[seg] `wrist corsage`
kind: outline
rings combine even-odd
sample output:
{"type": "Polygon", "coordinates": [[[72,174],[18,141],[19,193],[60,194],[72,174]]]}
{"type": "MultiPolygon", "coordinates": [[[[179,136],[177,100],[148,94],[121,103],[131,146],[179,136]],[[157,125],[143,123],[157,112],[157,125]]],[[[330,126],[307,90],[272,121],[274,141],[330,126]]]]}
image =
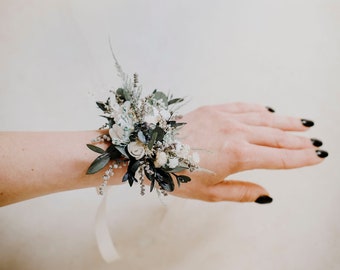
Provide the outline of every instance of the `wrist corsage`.
{"type": "Polygon", "coordinates": [[[138,77],[136,73],[130,79],[122,70],[115,58],[118,74],[122,79],[122,87],[115,90],[110,91],[111,95],[105,102],[97,102],[97,106],[102,110],[102,115],[107,121],[100,129],[108,132],[92,140],[92,144],[87,144],[88,148],[100,154],[92,163],[88,169],[86,174],[94,174],[101,170],[111,162],[103,176],[103,182],[98,188],[98,192],[102,195],[110,177],[114,175],[114,169],[126,166],[127,170],[122,180],[132,186],[135,182],[140,184],[142,196],[145,192],[144,180],[148,178],[150,182],[150,192],[155,188],[165,195],[175,189],[174,179],[179,185],[191,181],[190,176],[179,174],[184,170],[195,171],[198,167],[199,157],[197,153],[191,151],[190,146],[182,143],[177,137],[178,131],[185,123],[179,121],[182,117],[176,113],[184,99],[174,97],[157,90],[142,98],[142,88],[138,81],[138,77]],[[94,144],[105,141],[110,145],[105,151],[94,144]]]}

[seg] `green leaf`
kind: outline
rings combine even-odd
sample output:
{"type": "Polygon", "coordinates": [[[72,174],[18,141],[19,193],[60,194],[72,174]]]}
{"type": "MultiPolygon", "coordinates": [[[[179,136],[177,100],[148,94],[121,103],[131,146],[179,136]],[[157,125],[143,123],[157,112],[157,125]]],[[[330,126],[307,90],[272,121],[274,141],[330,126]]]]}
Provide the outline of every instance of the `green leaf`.
{"type": "Polygon", "coordinates": [[[182,102],[185,100],[182,98],[176,98],[174,99],[169,100],[168,105],[169,105],[182,102]]]}
{"type": "Polygon", "coordinates": [[[117,96],[121,99],[125,101],[127,101],[131,100],[131,96],[128,90],[122,88],[118,88],[116,91],[116,96],[117,96]]]}
{"type": "Polygon", "coordinates": [[[148,144],[148,148],[151,150],[158,136],[158,135],[157,131],[153,131],[155,132],[152,132],[151,139],[148,144]]]}
{"type": "Polygon", "coordinates": [[[104,153],[96,158],[92,163],[88,169],[86,174],[93,174],[99,171],[105,167],[108,163],[110,160],[110,154],[108,153],[104,153]]]}
{"type": "Polygon", "coordinates": [[[111,160],[117,159],[117,158],[121,157],[121,152],[115,147],[116,146],[112,144],[107,148],[106,153],[110,154],[109,155],[111,160]]]}
{"type": "Polygon", "coordinates": [[[168,99],[166,95],[162,92],[161,91],[157,91],[153,93],[154,98],[158,100],[162,100],[166,107],[168,106],[168,99]]]}
{"type": "Polygon", "coordinates": [[[181,122],[179,123],[175,121],[168,121],[167,123],[171,125],[171,127],[176,128],[187,124],[188,123],[181,122]]]}
{"type": "Polygon", "coordinates": [[[178,175],[180,176],[176,176],[179,182],[180,181],[182,183],[186,183],[191,181],[191,178],[189,176],[183,175],[178,175]]]}
{"type": "Polygon", "coordinates": [[[170,173],[175,173],[188,169],[188,167],[178,166],[172,169],[167,169],[166,171],[170,173]]]}
{"type": "Polygon", "coordinates": [[[107,105],[103,102],[101,101],[97,101],[99,102],[96,102],[97,106],[104,112],[106,112],[107,111],[106,106],[107,105]]]}
{"type": "Polygon", "coordinates": [[[118,88],[116,91],[116,96],[118,96],[120,98],[125,99],[124,94],[124,89],[122,88],[118,88]]]}
{"type": "Polygon", "coordinates": [[[99,115],[102,117],[107,119],[109,127],[112,128],[112,127],[115,123],[114,118],[109,117],[105,115],[99,115]]]}
{"type": "Polygon", "coordinates": [[[121,154],[127,158],[129,158],[129,157],[125,150],[125,147],[121,146],[117,146],[117,144],[115,147],[121,154]]]}
{"type": "Polygon", "coordinates": [[[174,189],[175,188],[173,180],[170,174],[161,169],[157,169],[155,170],[156,174],[155,179],[157,181],[161,188],[165,190],[165,191],[172,192],[174,189]]]}
{"type": "Polygon", "coordinates": [[[87,147],[91,150],[97,153],[102,154],[106,151],[104,150],[103,149],[91,144],[87,144],[87,147]]]}
{"type": "Polygon", "coordinates": [[[156,140],[158,141],[162,141],[166,133],[163,129],[158,126],[156,126],[156,127],[153,131],[153,132],[157,132],[157,136],[156,140]]]}

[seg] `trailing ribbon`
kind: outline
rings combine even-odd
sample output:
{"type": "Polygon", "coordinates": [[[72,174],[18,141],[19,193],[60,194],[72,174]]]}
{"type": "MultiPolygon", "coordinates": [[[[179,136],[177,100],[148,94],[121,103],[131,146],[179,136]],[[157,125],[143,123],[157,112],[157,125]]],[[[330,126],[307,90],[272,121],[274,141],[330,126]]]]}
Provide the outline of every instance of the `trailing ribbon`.
{"type": "Polygon", "coordinates": [[[106,204],[108,191],[110,190],[110,187],[107,187],[106,191],[105,191],[101,202],[98,208],[95,221],[95,235],[97,242],[98,247],[101,254],[104,260],[108,263],[110,263],[114,261],[119,259],[120,257],[115,247],[110,234],[106,220],[106,204]]]}

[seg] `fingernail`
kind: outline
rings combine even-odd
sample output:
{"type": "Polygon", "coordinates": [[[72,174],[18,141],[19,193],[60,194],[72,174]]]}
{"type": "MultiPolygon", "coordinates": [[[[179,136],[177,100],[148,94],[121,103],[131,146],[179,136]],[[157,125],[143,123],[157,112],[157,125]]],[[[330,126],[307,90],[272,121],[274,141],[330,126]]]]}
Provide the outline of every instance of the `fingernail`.
{"type": "Polygon", "coordinates": [[[318,139],[314,138],[311,138],[312,143],[315,147],[319,147],[323,145],[322,141],[318,139]]]}
{"type": "Polygon", "coordinates": [[[269,112],[274,113],[275,111],[275,110],[268,106],[266,106],[266,108],[269,112]]]}
{"type": "Polygon", "coordinates": [[[318,157],[322,158],[326,158],[328,156],[328,152],[327,152],[323,150],[316,150],[316,153],[318,157]]]}
{"type": "Polygon", "coordinates": [[[273,200],[272,198],[266,195],[262,196],[261,196],[256,199],[255,202],[259,204],[267,204],[272,202],[273,200]]]}
{"type": "Polygon", "coordinates": [[[310,120],[305,119],[301,119],[302,124],[306,127],[310,127],[314,126],[314,122],[310,120]]]}

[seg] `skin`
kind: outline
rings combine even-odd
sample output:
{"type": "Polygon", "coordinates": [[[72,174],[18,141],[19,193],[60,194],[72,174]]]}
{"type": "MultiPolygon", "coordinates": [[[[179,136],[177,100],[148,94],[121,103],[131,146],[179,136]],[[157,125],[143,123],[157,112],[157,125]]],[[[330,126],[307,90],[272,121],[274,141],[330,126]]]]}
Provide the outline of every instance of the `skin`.
{"type": "MultiPolygon", "coordinates": [[[[198,170],[192,173],[183,172],[191,177],[192,181],[175,188],[171,194],[180,197],[213,202],[222,201],[254,202],[259,196],[269,196],[268,192],[262,187],[254,183],[229,180],[232,174],[242,171],[256,169],[287,169],[315,165],[323,161],[316,153],[316,149],[309,138],[292,134],[288,131],[300,132],[307,131],[308,127],[303,126],[299,118],[281,116],[270,112],[264,107],[259,105],[240,103],[227,104],[201,107],[185,115],[181,121],[188,123],[181,130],[180,135],[182,141],[188,144],[194,149],[205,149],[199,152],[200,158],[200,166],[215,173],[209,173],[198,170]]],[[[0,132],[0,205],[2,206],[53,193],[75,189],[100,186],[102,180],[100,172],[93,175],[86,175],[86,171],[89,165],[98,155],[90,150],[85,145],[103,131],[80,131],[78,132],[0,132]]],[[[115,175],[111,178],[109,183],[113,185],[121,184],[121,180],[126,168],[115,169],[115,175]]],[[[106,148],[105,142],[98,147],[106,148]]]]}

